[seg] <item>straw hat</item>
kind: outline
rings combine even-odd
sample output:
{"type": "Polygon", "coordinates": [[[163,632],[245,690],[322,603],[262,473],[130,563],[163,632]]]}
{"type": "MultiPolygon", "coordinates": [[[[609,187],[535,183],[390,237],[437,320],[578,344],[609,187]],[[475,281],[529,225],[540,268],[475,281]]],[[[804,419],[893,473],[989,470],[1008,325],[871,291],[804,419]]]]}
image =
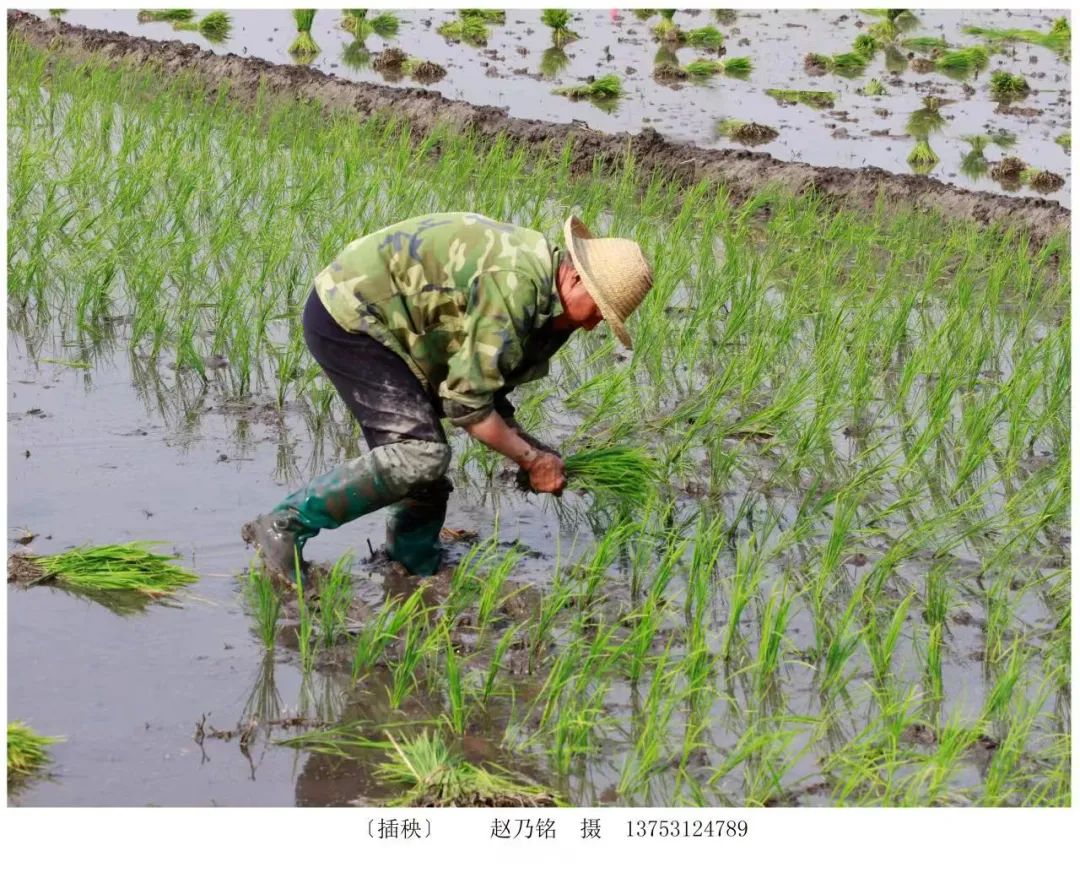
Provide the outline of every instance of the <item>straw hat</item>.
{"type": "Polygon", "coordinates": [[[631,339],[623,323],[638,306],[653,284],[652,271],[637,243],[628,239],[614,238],[596,238],[577,217],[570,216],[565,223],[565,235],[566,245],[574,266],[603,316],[621,342],[628,348],[632,348],[631,339]]]}

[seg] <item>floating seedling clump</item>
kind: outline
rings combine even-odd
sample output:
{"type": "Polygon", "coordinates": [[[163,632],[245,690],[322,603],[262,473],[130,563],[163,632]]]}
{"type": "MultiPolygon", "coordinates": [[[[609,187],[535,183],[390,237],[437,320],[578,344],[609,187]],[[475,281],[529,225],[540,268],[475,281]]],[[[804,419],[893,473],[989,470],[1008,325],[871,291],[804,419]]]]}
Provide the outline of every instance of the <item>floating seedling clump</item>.
{"type": "Polygon", "coordinates": [[[400,26],[400,22],[397,16],[388,12],[382,12],[372,18],[368,18],[368,9],[348,9],[343,11],[341,23],[342,28],[352,34],[356,40],[362,43],[369,36],[373,34],[385,38],[396,35],[400,26]]]}
{"type": "Polygon", "coordinates": [[[979,36],[993,43],[1022,42],[1043,46],[1058,54],[1065,55],[1069,53],[1071,37],[1071,29],[1066,18],[1058,18],[1054,23],[1049,33],[1045,33],[1032,29],[1004,29],[970,26],[963,28],[966,33],[979,36]]]}
{"type": "Polygon", "coordinates": [[[808,53],[804,59],[804,68],[809,75],[816,76],[831,72],[843,76],[853,76],[861,74],[865,69],[869,61],[867,57],[857,52],[849,52],[833,55],[826,55],[818,53],[808,53]]]}
{"type": "Polygon", "coordinates": [[[783,105],[802,104],[815,109],[827,109],[833,107],[836,99],[836,93],[829,91],[797,90],[772,88],[766,90],[766,94],[775,99],[783,105]]]}
{"type": "Polygon", "coordinates": [[[161,10],[140,10],[137,16],[139,22],[186,22],[192,20],[195,16],[195,11],[191,9],[165,9],[161,10]]]}
{"type": "Polygon", "coordinates": [[[935,167],[940,159],[930,146],[928,141],[924,139],[919,139],[912,151],[909,155],[907,160],[909,164],[916,173],[927,173],[935,167]]]}
{"type": "Polygon", "coordinates": [[[1027,165],[1020,158],[1013,156],[1007,156],[1000,161],[991,165],[990,172],[991,178],[999,182],[1007,182],[1014,181],[1019,182],[1021,174],[1027,169],[1027,165]]]}
{"type": "Polygon", "coordinates": [[[883,96],[888,94],[883,84],[876,78],[872,78],[859,92],[865,96],[883,96]]]}
{"type": "Polygon", "coordinates": [[[7,731],[7,775],[9,786],[25,780],[45,766],[50,760],[48,748],[57,743],[62,742],[64,738],[42,736],[22,722],[8,722],[7,731]]]}
{"type": "Polygon", "coordinates": [[[949,45],[945,38],[940,36],[917,36],[903,39],[899,44],[905,49],[911,51],[932,54],[938,52],[942,52],[948,49],[949,45]]]}
{"type": "Polygon", "coordinates": [[[311,30],[316,11],[312,9],[297,9],[292,12],[299,33],[288,49],[289,53],[295,57],[302,59],[314,58],[320,51],[311,34],[311,30]]]}
{"type": "Polygon", "coordinates": [[[973,74],[985,68],[989,62],[989,51],[983,46],[974,46],[944,52],[936,56],[933,62],[934,68],[953,76],[962,78],[973,74]]]}
{"type": "Polygon", "coordinates": [[[227,13],[220,11],[213,11],[198,21],[184,19],[180,20],[172,19],[174,28],[181,30],[197,31],[208,40],[212,42],[221,42],[228,38],[231,31],[231,18],[227,13]]]}
{"type": "Polygon", "coordinates": [[[718,51],[724,46],[724,39],[722,33],[716,28],[711,25],[683,32],[680,42],[693,47],[718,51]]]}
{"type": "Polygon", "coordinates": [[[701,58],[695,59],[686,65],[685,70],[690,76],[704,78],[720,74],[736,77],[743,77],[749,75],[753,67],[751,58],[741,56],[724,59],[715,59],[701,58]]]}
{"type": "Polygon", "coordinates": [[[424,84],[435,83],[446,76],[446,68],[432,61],[413,57],[408,57],[401,66],[403,73],[424,84]]]}
{"type": "Polygon", "coordinates": [[[560,47],[578,38],[578,34],[568,28],[571,17],[570,11],[566,9],[546,9],[542,11],[541,21],[552,30],[552,45],[560,47]]]}
{"type": "Polygon", "coordinates": [[[485,46],[489,35],[485,20],[481,17],[461,17],[444,23],[437,28],[437,32],[448,40],[455,42],[463,42],[475,46],[485,46]]]}
{"type": "Polygon", "coordinates": [[[395,47],[391,47],[373,56],[371,64],[372,68],[381,72],[401,72],[409,57],[406,52],[399,48],[395,47]]]}
{"type": "Polygon", "coordinates": [[[1005,102],[1024,98],[1029,94],[1030,88],[1023,76],[1000,70],[996,70],[991,73],[990,88],[991,95],[997,100],[1005,102]]]}
{"type": "Polygon", "coordinates": [[[167,595],[199,579],[194,573],[176,565],[173,557],[155,553],[150,550],[156,544],[149,542],[138,541],[125,544],[83,547],[52,555],[13,555],[9,560],[9,578],[12,574],[12,561],[18,559],[17,575],[13,577],[28,584],[50,581],[74,589],[98,592],[135,592],[148,596],[167,595]]]}
{"type": "Polygon", "coordinates": [[[770,142],[778,136],[777,130],[768,126],[758,123],[727,119],[717,123],[717,130],[719,135],[746,145],[756,146],[770,142]]]}

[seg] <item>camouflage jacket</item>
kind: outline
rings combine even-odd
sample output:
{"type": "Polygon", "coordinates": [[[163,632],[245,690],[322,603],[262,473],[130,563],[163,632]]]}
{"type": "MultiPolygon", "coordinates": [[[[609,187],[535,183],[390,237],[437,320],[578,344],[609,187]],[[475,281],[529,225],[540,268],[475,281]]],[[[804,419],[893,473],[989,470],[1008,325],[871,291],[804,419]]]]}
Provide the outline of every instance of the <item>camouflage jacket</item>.
{"type": "Polygon", "coordinates": [[[439,411],[458,426],[480,421],[494,409],[505,416],[514,413],[505,396],[509,389],[547,374],[550,359],[570,334],[551,330],[549,323],[563,310],[553,282],[560,255],[538,232],[469,213],[438,213],[406,220],[352,241],[315,280],[315,289],[333,319],[347,331],[369,333],[404,359],[431,395],[439,411]]]}

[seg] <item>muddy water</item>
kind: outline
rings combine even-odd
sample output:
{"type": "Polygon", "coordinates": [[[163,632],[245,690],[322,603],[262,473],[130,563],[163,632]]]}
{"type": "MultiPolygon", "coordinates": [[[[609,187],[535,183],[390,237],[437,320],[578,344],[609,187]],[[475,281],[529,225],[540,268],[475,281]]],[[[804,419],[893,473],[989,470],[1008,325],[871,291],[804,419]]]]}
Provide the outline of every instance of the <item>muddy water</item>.
{"type": "MultiPolygon", "coordinates": [[[[929,93],[953,102],[942,108],[947,125],[929,140],[940,161],[930,176],[967,188],[1000,192],[1000,185],[986,176],[973,180],[961,171],[961,159],[968,149],[961,136],[1005,129],[1018,139],[1008,152],[1065,178],[1065,187],[1044,197],[1070,204],[1070,158],[1053,140],[1069,130],[1071,107],[1068,64],[1046,48],[1019,44],[992,58],[990,68],[969,82],[975,93],[943,74],[889,73],[881,52],[859,77],[807,76],[802,64],[806,52],[845,52],[871,22],[854,10],[758,10],[739,12],[733,24],[718,25],[725,35],[727,57],[749,55],[755,69],[746,81],[720,76],[701,84],[663,85],[651,78],[658,44],[652,39],[649,22],[639,22],[629,11],[576,10],[571,27],[582,37],[565,48],[569,64],[552,80],[539,73],[540,59],[551,40],[537,10],[508,10],[506,26],[492,26],[486,49],[450,43],[435,32],[438,25],[454,16],[450,10],[402,10],[399,35],[387,41],[373,35],[366,43],[371,52],[393,45],[447,67],[447,78],[428,87],[452,99],[503,107],[516,117],[583,124],[607,132],[637,132],[647,125],[674,140],[707,147],[737,146],[715,135],[717,119],[734,118],[767,124],[780,130],[778,139],[753,149],[786,160],[852,168],[877,167],[895,173],[911,173],[906,161],[914,140],[903,131],[908,116],[929,93]],[[551,88],[613,71],[622,78],[626,94],[612,110],[550,94],[551,88]],[[989,72],[999,67],[1026,76],[1034,92],[1015,106],[1033,111],[1031,116],[1004,115],[988,93],[989,72]],[[838,93],[834,109],[819,112],[802,106],[782,106],[764,93],[767,88],[822,89],[838,93]],[[874,76],[887,85],[886,97],[862,97],[857,91],[874,76]]],[[[138,23],[135,10],[70,10],[63,20],[90,27],[118,30],[155,39],[188,41],[218,53],[230,52],[286,64],[295,29],[289,10],[236,11],[230,39],[214,45],[195,32],[174,31],[167,23],[138,23]]],[[[943,36],[953,45],[973,45],[978,40],[961,32],[964,25],[1047,29],[1062,10],[915,10],[921,22],[910,34],[943,36]]],[[[317,13],[312,34],[322,50],[311,66],[342,77],[371,82],[385,81],[376,71],[351,69],[342,58],[351,37],[339,27],[337,10],[317,13]]],[[[675,21],[687,29],[713,22],[709,12],[679,11],[675,21]]],[[[682,65],[704,53],[686,47],[677,53],[682,65]]],[[[993,162],[1006,153],[991,145],[985,155],[993,162]]],[[[1015,194],[1036,195],[1022,186],[1015,194]]]]}

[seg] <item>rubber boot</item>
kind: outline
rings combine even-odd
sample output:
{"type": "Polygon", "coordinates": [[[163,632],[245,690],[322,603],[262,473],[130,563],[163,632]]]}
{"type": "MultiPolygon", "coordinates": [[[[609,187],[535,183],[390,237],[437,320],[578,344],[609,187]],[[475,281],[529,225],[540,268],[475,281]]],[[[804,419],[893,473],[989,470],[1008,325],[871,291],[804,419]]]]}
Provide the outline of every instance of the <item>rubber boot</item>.
{"type": "Polygon", "coordinates": [[[442,553],[439,535],[445,520],[448,499],[453,487],[447,478],[442,479],[411,491],[407,497],[389,509],[387,524],[386,549],[390,558],[400,563],[413,575],[432,575],[439,569],[442,553]]]}
{"type": "Polygon", "coordinates": [[[241,536],[258,549],[268,570],[289,580],[295,580],[295,553],[300,553],[302,570],[307,567],[301,555],[305,543],[322,529],[332,529],[402,499],[419,484],[426,484],[441,478],[449,462],[449,447],[439,443],[408,441],[379,447],[368,454],[345,462],[315,479],[283,500],[272,512],[260,516],[242,527],[241,536]]]}

